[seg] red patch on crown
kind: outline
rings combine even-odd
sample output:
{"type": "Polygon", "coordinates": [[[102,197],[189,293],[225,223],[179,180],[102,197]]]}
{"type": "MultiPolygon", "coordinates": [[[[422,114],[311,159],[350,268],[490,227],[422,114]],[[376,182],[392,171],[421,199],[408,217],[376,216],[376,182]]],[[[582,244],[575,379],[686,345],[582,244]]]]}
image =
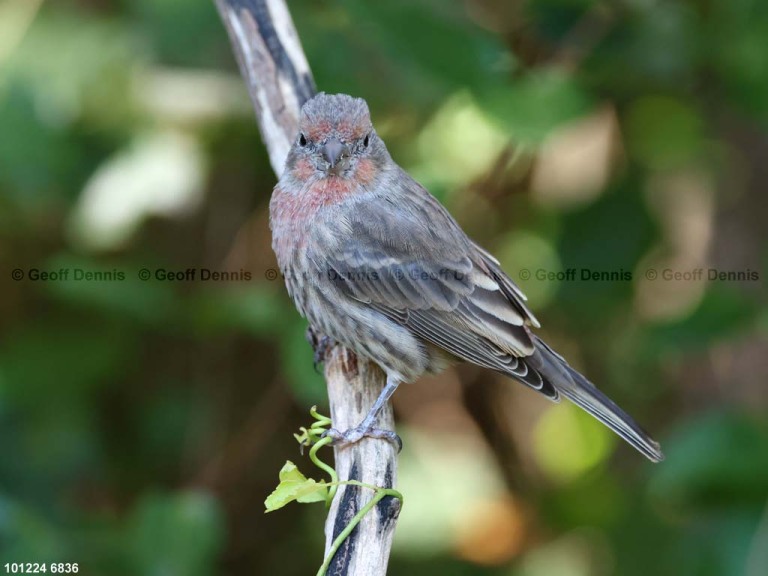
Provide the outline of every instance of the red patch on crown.
{"type": "Polygon", "coordinates": [[[338,132],[346,142],[351,142],[364,137],[369,130],[369,127],[364,126],[344,120],[342,120],[337,124],[336,129],[338,132]]]}
{"type": "Polygon", "coordinates": [[[311,140],[315,142],[324,142],[330,135],[335,134],[345,143],[351,143],[364,137],[371,130],[370,126],[353,123],[346,120],[341,120],[335,125],[326,120],[318,120],[310,125],[305,131],[306,136],[311,140]]]}
{"type": "Polygon", "coordinates": [[[306,132],[308,138],[313,141],[319,142],[324,140],[334,127],[329,121],[323,120],[319,120],[314,122],[313,122],[306,132]]]}

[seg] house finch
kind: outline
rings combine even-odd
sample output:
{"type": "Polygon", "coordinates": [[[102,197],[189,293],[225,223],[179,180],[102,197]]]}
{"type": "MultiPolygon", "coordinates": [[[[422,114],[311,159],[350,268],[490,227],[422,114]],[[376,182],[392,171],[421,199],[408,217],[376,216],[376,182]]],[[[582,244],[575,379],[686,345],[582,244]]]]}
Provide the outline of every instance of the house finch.
{"type": "Polygon", "coordinates": [[[363,422],[353,430],[329,432],[337,443],[355,442],[365,436],[396,438],[393,432],[375,429],[376,416],[400,383],[417,380],[423,373],[436,373],[452,361],[466,361],[502,373],[557,401],[561,394],[594,416],[654,462],[664,459],[659,446],[629,416],[530,330],[540,325],[526,305],[526,297],[501,268],[497,259],[470,240],[442,205],[392,160],[383,142],[372,126],[366,101],[345,95],[320,94],[305,103],[300,116],[299,132],[287,158],[286,166],[270,201],[270,212],[273,246],[291,298],[313,328],[378,364],[387,374],[386,386],[363,422]]]}

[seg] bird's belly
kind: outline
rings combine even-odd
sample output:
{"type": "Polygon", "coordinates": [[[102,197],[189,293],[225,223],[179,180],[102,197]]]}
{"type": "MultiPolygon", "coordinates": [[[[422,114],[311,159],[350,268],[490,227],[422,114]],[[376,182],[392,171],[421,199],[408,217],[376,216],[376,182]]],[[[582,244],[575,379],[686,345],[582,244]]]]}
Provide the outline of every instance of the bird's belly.
{"type": "Polygon", "coordinates": [[[437,358],[432,358],[434,351],[410,332],[408,328],[395,322],[368,306],[341,293],[331,284],[321,287],[315,282],[292,282],[290,274],[286,274],[286,284],[297,308],[316,330],[375,362],[389,374],[403,381],[414,381],[425,372],[433,371],[437,358]]]}

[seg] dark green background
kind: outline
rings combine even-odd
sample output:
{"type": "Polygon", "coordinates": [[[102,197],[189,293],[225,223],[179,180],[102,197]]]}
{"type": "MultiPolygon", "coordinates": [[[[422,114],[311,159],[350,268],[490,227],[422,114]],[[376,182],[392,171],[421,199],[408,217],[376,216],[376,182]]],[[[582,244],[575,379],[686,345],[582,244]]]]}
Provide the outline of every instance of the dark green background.
{"type": "MultiPolygon", "coordinates": [[[[394,157],[444,202],[471,236],[494,253],[529,295],[546,337],[661,440],[668,461],[653,466],[588,418],[477,369],[462,368],[400,390],[394,401],[406,445],[401,460],[401,486],[407,496],[389,571],[400,576],[762,575],[768,573],[768,322],[765,285],[768,213],[768,4],[759,0],[646,1],[371,0],[297,0],[289,3],[319,89],[364,97],[394,157]],[[685,271],[698,267],[757,272],[760,281],[645,280],[647,269],[685,271]],[[632,280],[599,282],[538,280],[534,272],[570,270],[628,271],[632,280]],[[602,137],[611,143],[603,152],[577,156],[602,137]],[[559,173],[557,159],[577,158],[559,173]],[[603,177],[579,179],[597,166],[603,177]]],[[[318,478],[291,438],[314,402],[326,411],[322,378],[313,372],[304,327],[279,282],[265,278],[274,265],[266,219],[274,179],[223,27],[211,2],[204,0],[7,0],[0,9],[0,561],[79,562],[82,574],[313,574],[321,562],[323,506],[290,506],[265,517],[262,504],[286,458],[318,478]],[[139,281],[139,269],[185,270],[190,267],[252,272],[250,282],[139,281]],[[32,281],[29,270],[63,269],[123,271],[123,282],[32,281]]]]}

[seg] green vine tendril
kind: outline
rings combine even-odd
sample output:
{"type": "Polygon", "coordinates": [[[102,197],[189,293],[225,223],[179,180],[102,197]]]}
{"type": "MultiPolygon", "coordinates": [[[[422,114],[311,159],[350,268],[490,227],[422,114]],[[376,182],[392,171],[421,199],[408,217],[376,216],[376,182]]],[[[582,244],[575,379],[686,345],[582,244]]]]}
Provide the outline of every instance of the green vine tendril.
{"type": "Polygon", "coordinates": [[[317,453],[321,448],[330,444],[332,440],[322,435],[331,427],[331,419],[318,413],[314,405],[309,413],[315,419],[309,428],[301,427],[300,434],[293,434],[302,448],[309,447],[309,457],[313,464],[329,475],[330,481],[318,481],[304,476],[291,461],[287,462],[280,472],[280,483],[265,502],[266,512],[274,511],[295,500],[301,503],[324,501],[329,508],[339,486],[348,485],[373,490],[374,496],[351,520],[341,533],[334,540],[328,553],[316,576],[325,576],[331,561],[345,540],[366,515],[372,509],[384,498],[388,496],[396,498],[403,504],[403,495],[395,489],[379,487],[354,480],[339,481],[335,469],[320,459],[317,453]]]}

